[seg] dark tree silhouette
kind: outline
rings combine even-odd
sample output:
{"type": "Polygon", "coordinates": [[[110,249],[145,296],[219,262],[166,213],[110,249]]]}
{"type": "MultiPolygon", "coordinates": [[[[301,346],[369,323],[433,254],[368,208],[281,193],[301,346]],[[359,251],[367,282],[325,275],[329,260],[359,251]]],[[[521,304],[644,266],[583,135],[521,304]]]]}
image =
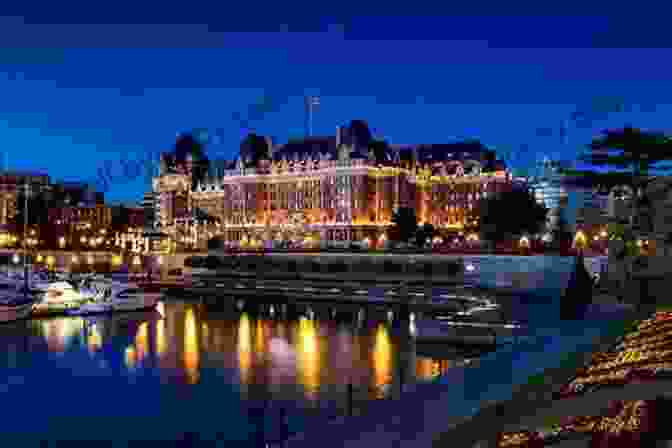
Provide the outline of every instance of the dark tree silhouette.
{"type": "Polygon", "coordinates": [[[416,236],[416,241],[419,246],[423,247],[427,244],[427,240],[431,240],[437,233],[437,232],[433,225],[429,223],[425,223],[425,224],[417,229],[416,236]]]}
{"type": "MultiPolygon", "coordinates": [[[[43,229],[47,228],[48,218],[48,211],[50,206],[54,206],[44,193],[40,193],[36,194],[30,194],[28,201],[28,226],[38,226],[43,229]]],[[[17,196],[16,209],[16,213],[10,221],[12,225],[20,235],[23,231],[25,203],[25,192],[20,192],[17,196]]]]}
{"type": "MultiPolygon", "coordinates": [[[[208,170],[209,161],[205,153],[204,144],[194,137],[193,133],[183,133],[178,136],[174,148],[174,165],[181,165],[185,163],[187,158],[191,158],[193,166],[192,171],[192,191],[200,183],[204,180],[208,170]]],[[[170,165],[170,160],[166,162],[170,165]]]]}
{"type": "Polygon", "coordinates": [[[246,164],[246,168],[255,168],[260,160],[270,158],[268,144],[265,138],[254,133],[250,133],[242,140],[240,147],[240,156],[246,164]]]}
{"type": "Polygon", "coordinates": [[[386,161],[386,155],[389,150],[389,145],[387,141],[376,140],[370,143],[369,148],[372,150],[377,164],[384,164],[386,161]]]}
{"type": "MultiPolygon", "coordinates": [[[[566,175],[565,184],[597,188],[607,192],[617,185],[629,185],[636,192],[652,180],[649,176],[649,170],[669,171],[672,167],[660,163],[672,160],[672,140],[662,132],[644,131],[627,125],[622,129],[608,130],[603,132],[601,136],[594,139],[588,146],[587,151],[579,156],[579,160],[587,163],[596,167],[607,167],[625,169],[631,169],[631,172],[617,172],[599,173],[592,170],[566,170],[562,173],[566,175]]],[[[639,200],[634,205],[632,218],[638,216],[639,200]]]]}
{"type": "Polygon", "coordinates": [[[644,131],[628,126],[622,129],[604,131],[602,136],[595,139],[588,145],[589,151],[579,156],[580,160],[595,166],[608,166],[620,168],[632,168],[632,176],[636,179],[642,176],[647,176],[650,169],[667,170],[671,168],[658,165],[660,161],[672,160],[672,140],[660,132],[644,131]]]}
{"type": "Polygon", "coordinates": [[[505,192],[492,197],[482,200],[479,207],[480,223],[480,229],[482,238],[489,241],[498,242],[524,234],[535,234],[541,231],[545,224],[548,210],[544,205],[538,203],[532,193],[527,189],[517,189],[505,192]]]}
{"type": "Polygon", "coordinates": [[[407,242],[414,236],[415,236],[418,228],[416,215],[414,209],[406,207],[401,207],[392,215],[392,221],[395,228],[391,234],[398,238],[398,241],[407,242]]]}
{"type": "Polygon", "coordinates": [[[573,239],[573,235],[566,217],[566,207],[561,207],[559,211],[558,220],[556,225],[552,232],[552,245],[553,249],[561,251],[567,250],[571,245],[573,239]]]}

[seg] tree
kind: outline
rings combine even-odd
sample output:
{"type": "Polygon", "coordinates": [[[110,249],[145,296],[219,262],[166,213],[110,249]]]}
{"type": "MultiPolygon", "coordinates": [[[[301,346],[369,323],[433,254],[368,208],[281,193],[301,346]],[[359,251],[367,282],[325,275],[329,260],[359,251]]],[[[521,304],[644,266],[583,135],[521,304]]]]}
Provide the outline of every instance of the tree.
{"type": "Polygon", "coordinates": [[[268,143],[266,139],[262,136],[260,136],[255,133],[250,133],[242,140],[240,147],[241,148],[240,155],[247,168],[255,168],[260,160],[270,158],[268,143]]]}
{"type": "Polygon", "coordinates": [[[622,129],[604,131],[602,136],[596,138],[588,145],[589,151],[579,156],[579,160],[595,166],[610,166],[620,168],[632,168],[632,175],[635,180],[648,175],[648,171],[652,168],[666,170],[671,168],[658,165],[661,161],[672,160],[672,140],[660,132],[644,131],[628,126],[622,129]]]}
{"type": "Polygon", "coordinates": [[[425,223],[425,224],[417,229],[416,234],[416,240],[418,245],[422,247],[426,245],[427,241],[432,239],[437,233],[437,232],[433,225],[429,223],[425,223]]]}
{"type": "Polygon", "coordinates": [[[544,227],[548,210],[545,206],[537,202],[534,196],[529,189],[517,189],[503,192],[495,196],[482,200],[479,209],[481,235],[483,239],[494,242],[499,242],[525,234],[535,234],[540,232],[544,227]]]}
{"type": "MultiPolygon", "coordinates": [[[[663,165],[659,163],[672,160],[672,140],[661,132],[645,131],[628,126],[622,129],[604,131],[601,136],[594,139],[588,146],[588,151],[579,156],[579,160],[594,166],[600,166],[632,169],[631,173],[623,172],[600,173],[590,170],[564,172],[571,176],[567,183],[574,184],[582,184],[605,189],[607,191],[618,185],[628,185],[632,187],[638,199],[637,191],[650,181],[649,174],[650,169],[665,171],[672,169],[670,166],[663,165]]],[[[636,200],[633,209],[633,219],[637,214],[638,204],[636,200]]]]}
{"type": "Polygon", "coordinates": [[[373,140],[369,145],[369,149],[372,151],[376,161],[376,164],[384,164],[386,161],[386,157],[389,151],[389,143],[384,140],[373,140]]]}
{"type": "MultiPolygon", "coordinates": [[[[48,212],[50,204],[48,199],[44,193],[30,193],[28,200],[28,217],[27,221],[29,226],[37,226],[41,229],[48,229],[48,212]]],[[[14,217],[9,221],[18,234],[22,234],[24,227],[24,220],[25,200],[26,196],[24,191],[20,191],[17,196],[16,207],[16,212],[14,217]]]]}
{"type": "Polygon", "coordinates": [[[400,242],[408,242],[414,235],[415,237],[418,228],[415,210],[407,207],[402,207],[395,211],[392,217],[392,221],[394,225],[394,230],[392,233],[400,242]]]}
{"type": "Polygon", "coordinates": [[[559,210],[559,213],[557,223],[552,232],[552,245],[554,249],[562,250],[571,246],[573,235],[566,217],[566,207],[562,206],[559,210]]]}

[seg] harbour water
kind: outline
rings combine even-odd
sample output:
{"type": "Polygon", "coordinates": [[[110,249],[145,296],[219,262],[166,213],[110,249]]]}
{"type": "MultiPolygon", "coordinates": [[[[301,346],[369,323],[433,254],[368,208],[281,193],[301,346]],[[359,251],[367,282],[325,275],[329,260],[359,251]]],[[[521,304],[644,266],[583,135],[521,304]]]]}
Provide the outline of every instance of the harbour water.
{"type": "Polygon", "coordinates": [[[364,409],[368,400],[398,397],[399,384],[431,380],[457,363],[460,359],[442,360],[419,356],[395,323],[373,313],[363,319],[335,318],[329,315],[300,316],[266,308],[211,310],[197,303],[168,298],[159,304],[157,311],[85,319],[77,317],[26,320],[0,326],[0,386],[4,404],[0,411],[3,422],[2,443],[7,446],[39,446],[40,441],[113,441],[124,447],[129,441],[156,440],[194,443],[205,440],[226,446],[257,447],[261,439],[279,438],[283,412],[289,433],[303,430],[314,419],[321,420],[348,412],[348,383],[353,385],[352,403],[355,411],[364,409]]]}
{"type": "MultiPolygon", "coordinates": [[[[154,313],[131,314],[92,319],[73,317],[28,320],[0,326],[0,388],[5,404],[0,411],[5,426],[0,439],[9,446],[40,446],[40,441],[111,441],[117,446],[128,446],[129,441],[165,441],[181,445],[258,447],[262,440],[280,439],[283,429],[297,433],[320,421],[345,414],[351,406],[355,413],[364,412],[370,400],[398,398],[402,384],[433,380],[442,373],[446,379],[461,364],[463,356],[439,359],[421,355],[408,336],[408,330],[383,313],[368,312],[360,319],[345,307],[283,312],[280,304],[238,308],[232,303],[219,309],[207,309],[196,301],[167,298],[154,313]],[[348,385],[353,384],[353,399],[349,401],[348,385]]],[[[517,265],[529,287],[557,292],[568,272],[568,260],[530,259],[527,266],[517,265]]],[[[507,259],[474,256],[470,282],[495,286],[505,280],[513,264],[507,259]]],[[[548,314],[547,305],[524,301],[513,308],[520,318],[534,322],[548,314]]]]}

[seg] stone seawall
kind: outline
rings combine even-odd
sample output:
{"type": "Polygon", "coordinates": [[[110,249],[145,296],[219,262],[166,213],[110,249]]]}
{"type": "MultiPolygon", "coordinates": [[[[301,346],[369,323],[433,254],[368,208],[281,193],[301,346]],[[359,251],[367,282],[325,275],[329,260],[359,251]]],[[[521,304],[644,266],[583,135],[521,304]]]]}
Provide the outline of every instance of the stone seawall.
{"type": "Polygon", "coordinates": [[[415,255],[347,254],[277,254],[228,256],[211,252],[210,255],[216,256],[225,267],[235,265],[240,272],[257,272],[263,275],[271,275],[275,273],[309,277],[333,277],[337,279],[357,279],[389,281],[396,281],[404,278],[408,280],[422,278],[429,279],[434,282],[443,282],[460,283],[464,282],[464,264],[461,257],[446,257],[415,255]]]}

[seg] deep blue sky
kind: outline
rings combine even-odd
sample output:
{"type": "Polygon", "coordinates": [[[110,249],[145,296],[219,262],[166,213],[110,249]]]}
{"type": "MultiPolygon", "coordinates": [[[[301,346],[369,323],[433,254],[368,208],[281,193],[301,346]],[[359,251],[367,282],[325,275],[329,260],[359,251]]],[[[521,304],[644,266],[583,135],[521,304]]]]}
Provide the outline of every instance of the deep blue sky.
{"type": "MultiPolygon", "coordinates": [[[[635,5],[645,12],[614,10],[605,2],[566,3],[541,6],[478,3],[471,11],[451,3],[446,12],[416,1],[414,11],[368,6],[363,2],[313,3],[308,7],[255,3],[223,9],[189,2],[160,9],[114,2],[110,7],[93,2],[74,5],[18,3],[1,9],[0,28],[0,143],[12,169],[47,170],[54,178],[93,180],[107,159],[121,175],[120,157],[169,148],[178,131],[196,127],[222,130],[223,138],[209,149],[210,157],[235,155],[243,129],[233,115],[247,116],[250,105],[266,100],[270,112],[259,114],[250,124],[257,132],[272,135],[280,141],[303,134],[303,94],[320,94],[323,102],[313,121],[315,134],[333,135],[336,126],[355,118],[367,119],[375,134],[396,143],[438,143],[473,136],[496,148],[515,148],[527,143],[532,152],[570,158],[601,129],[626,124],[669,131],[671,107],[669,13],[640,1],[635,5]],[[561,146],[557,128],[577,110],[591,116],[578,124],[570,120],[567,145],[561,146]],[[623,101],[625,112],[611,112],[605,100],[623,101]]],[[[107,200],[137,201],[150,186],[145,175],[132,181],[115,183],[106,193],[107,200]]]]}

